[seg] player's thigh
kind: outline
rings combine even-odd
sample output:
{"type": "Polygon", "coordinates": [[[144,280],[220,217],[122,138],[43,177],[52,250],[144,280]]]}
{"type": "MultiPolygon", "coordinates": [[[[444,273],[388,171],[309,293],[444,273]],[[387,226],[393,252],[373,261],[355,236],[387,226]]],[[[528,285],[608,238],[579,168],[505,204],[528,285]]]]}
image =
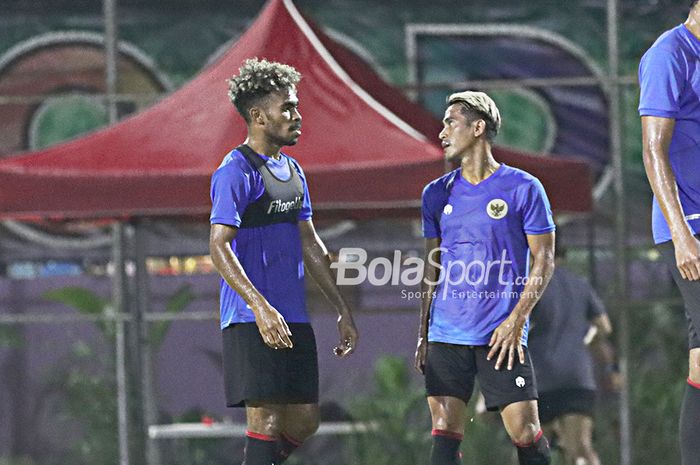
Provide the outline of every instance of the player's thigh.
{"type": "Polygon", "coordinates": [[[463,434],[467,411],[466,404],[462,399],[456,397],[446,396],[428,396],[427,398],[431,414],[432,422],[432,429],[447,431],[463,434]]]}
{"type": "MultiPolygon", "coordinates": [[[[683,299],[685,312],[688,324],[688,329],[689,349],[691,350],[700,348],[700,282],[683,279],[676,265],[675,254],[675,249],[672,242],[671,241],[656,245],[660,253],[664,262],[668,265],[674,280],[681,293],[683,299]]],[[[692,380],[694,375],[700,377],[700,366],[693,371],[691,358],[691,369],[690,374],[692,380]]],[[[700,235],[696,235],[696,238],[700,239],[700,235]]]]}
{"type": "Polygon", "coordinates": [[[246,402],[246,414],[248,431],[269,436],[276,436],[282,432],[284,420],[284,405],[280,404],[270,403],[264,401],[246,402]]]}
{"type": "Polygon", "coordinates": [[[504,368],[495,370],[496,356],[490,360],[487,359],[489,350],[488,346],[480,346],[475,349],[475,358],[477,369],[476,378],[485,400],[487,411],[501,411],[510,404],[534,400],[538,398],[535,375],[527,348],[523,348],[525,355],[525,363],[516,362],[511,370],[504,368]]]}
{"type": "Polygon", "coordinates": [[[474,387],[477,367],[475,362],[474,349],[470,346],[432,342],[428,344],[424,373],[425,386],[428,397],[447,397],[460,399],[465,404],[469,403],[474,387]]]}
{"type": "Polygon", "coordinates": [[[320,412],[319,405],[315,403],[307,404],[287,404],[284,409],[284,433],[299,441],[303,441],[317,431],[320,423],[320,412]]]}
{"type": "Polygon", "coordinates": [[[689,377],[695,384],[700,384],[700,348],[692,348],[689,352],[689,377]]]}
{"type": "Polygon", "coordinates": [[[515,402],[507,405],[501,409],[501,416],[506,430],[512,440],[518,444],[525,444],[532,443],[537,437],[541,430],[538,414],[537,400],[524,400],[526,401],[515,402]]]}

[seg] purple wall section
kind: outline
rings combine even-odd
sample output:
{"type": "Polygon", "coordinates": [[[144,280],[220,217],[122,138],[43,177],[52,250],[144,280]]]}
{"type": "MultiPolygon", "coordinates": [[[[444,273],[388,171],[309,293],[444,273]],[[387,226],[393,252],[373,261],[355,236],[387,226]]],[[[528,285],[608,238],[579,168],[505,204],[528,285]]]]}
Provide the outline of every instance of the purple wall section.
{"type": "MultiPolygon", "coordinates": [[[[113,347],[93,323],[41,324],[20,325],[14,328],[22,333],[25,342],[14,348],[0,347],[0,456],[10,451],[31,451],[37,437],[42,438],[45,450],[48,444],[60,444],[75,434],[75,429],[58,416],[65,377],[60,375],[77,363],[72,351],[77,341],[84,341],[94,355],[80,362],[85,369],[96,373],[105,372],[101,361],[113,356],[113,347]]],[[[391,354],[401,356],[411,363],[415,344],[417,311],[356,311],[356,320],[360,333],[360,342],[356,353],[348,359],[337,359],[331,352],[338,341],[335,314],[327,310],[328,305],[311,290],[309,304],[318,343],[322,401],[333,401],[343,404],[355,396],[371,389],[374,363],[381,355],[391,354]]],[[[228,416],[238,420],[243,418],[240,409],[225,409],[220,364],[220,332],[216,318],[209,321],[177,321],[172,324],[158,351],[153,354],[159,410],[167,416],[176,416],[194,408],[203,410],[217,418],[228,416]]],[[[69,277],[19,281],[0,280],[0,314],[73,314],[75,310],[45,300],[40,296],[48,290],[71,286],[85,287],[106,298],[110,296],[110,281],[106,278],[69,277]]],[[[184,284],[191,284],[195,299],[185,311],[218,311],[218,278],[213,275],[201,276],[153,277],[150,288],[152,312],[163,311],[167,298],[184,284]]]]}

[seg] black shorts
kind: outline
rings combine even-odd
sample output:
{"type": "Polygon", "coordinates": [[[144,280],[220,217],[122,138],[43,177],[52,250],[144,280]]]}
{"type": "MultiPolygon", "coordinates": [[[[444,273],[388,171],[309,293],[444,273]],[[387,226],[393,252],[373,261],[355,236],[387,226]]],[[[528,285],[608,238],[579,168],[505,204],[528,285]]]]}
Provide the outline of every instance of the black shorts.
{"type": "Polygon", "coordinates": [[[236,323],[223,329],[223,361],[226,401],[228,407],[242,407],[248,402],[259,402],[279,404],[309,404],[318,403],[318,366],[315,337],[311,325],[303,323],[288,323],[294,348],[275,350],[264,343],[255,323],[236,323]]]}
{"type": "MultiPolygon", "coordinates": [[[[700,337],[697,330],[700,329],[700,282],[686,280],[682,278],[676,264],[675,251],[672,241],[668,241],[657,245],[664,261],[668,264],[674,279],[681,293],[684,303],[686,318],[688,322],[688,331],[689,349],[700,348],[700,337]]],[[[695,236],[700,238],[700,234],[695,236]]]]}
{"type": "Polygon", "coordinates": [[[503,364],[500,370],[495,370],[496,357],[489,361],[486,358],[490,348],[486,346],[471,346],[432,342],[428,346],[425,367],[425,383],[428,396],[448,396],[460,398],[467,404],[471,397],[476,379],[485,399],[487,409],[491,411],[498,410],[512,403],[538,399],[535,376],[527,349],[525,347],[525,363],[521,364],[517,359],[511,371],[503,364]]]}
{"type": "Polygon", "coordinates": [[[596,394],[594,390],[578,388],[571,388],[539,393],[538,409],[541,423],[546,424],[561,416],[568,414],[579,414],[591,417],[594,416],[596,394]]]}

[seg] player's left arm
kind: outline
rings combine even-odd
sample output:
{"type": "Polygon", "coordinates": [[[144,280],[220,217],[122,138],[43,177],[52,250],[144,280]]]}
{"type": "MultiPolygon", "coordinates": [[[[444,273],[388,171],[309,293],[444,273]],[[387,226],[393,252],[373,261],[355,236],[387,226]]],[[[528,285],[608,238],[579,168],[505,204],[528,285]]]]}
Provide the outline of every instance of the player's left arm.
{"type": "Polygon", "coordinates": [[[510,315],[495,329],[489,344],[491,348],[487,358],[490,359],[498,353],[495,369],[499,369],[507,356],[507,369],[512,370],[516,354],[521,364],[525,362],[525,356],[521,342],[525,327],[532,310],[549,283],[554,270],[554,255],[555,233],[550,232],[543,234],[533,235],[527,234],[527,240],[531,255],[532,265],[525,285],[518,301],[510,315]]]}
{"type": "Polygon", "coordinates": [[[304,262],[305,267],[311,276],[318,285],[325,296],[334,306],[338,312],[338,328],[340,336],[340,344],[335,354],[342,357],[352,353],[355,349],[358,338],[358,333],[353,320],[351,310],[340,292],[330,267],[331,261],[327,249],[316,232],[312,221],[312,219],[298,221],[301,236],[304,262]]]}
{"type": "Polygon", "coordinates": [[[622,385],[622,379],[617,362],[616,352],[614,347],[610,340],[610,336],[613,331],[613,326],[602,301],[591,287],[589,297],[590,299],[588,316],[591,324],[589,332],[584,340],[584,342],[590,352],[603,369],[603,376],[602,383],[605,390],[611,392],[615,392],[619,391],[622,385]]]}

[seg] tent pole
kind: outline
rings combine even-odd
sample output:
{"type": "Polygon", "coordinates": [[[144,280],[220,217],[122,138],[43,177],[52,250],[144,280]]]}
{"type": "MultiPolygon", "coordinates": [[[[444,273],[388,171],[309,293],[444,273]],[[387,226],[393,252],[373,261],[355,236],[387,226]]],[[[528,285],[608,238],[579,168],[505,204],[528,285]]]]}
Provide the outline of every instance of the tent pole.
{"type": "Polygon", "coordinates": [[[143,220],[134,221],[135,243],[134,257],[135,263],[135,290],[137,303],[134,318],[134,330],[138,336],[138,359],[140,378],[140,397],[143,422],[139,424],[140,434],[145,440],[145,461],[147,465],[160,465],[160,456],[157,442],[148,437],[148,427],[157,423],[157,408],[154,395],[152,355],[149,337],[149,329],[148,322],[144,321],[144,315],[149,311],[150,295],[150,282],[146,262],[147,255],[146,239],[143,220]]]}
{"type": "Polygon", "coordinates": [[[627,246],[627,223],[624,172],[624,160],[622,148],[621,104],[621,90],[618,78],[619,72],[619,9],[618,0],[607,0],[608,85],[610,98],[610,111],[609,115],[611,143],[610,147],[614,173],[614,188],[616,196],[615,241],[616,272],[618,287],[619,314],[617,326],[620,373],[623,381],[620,397],[619,415],[620,427],[620,465],[632,465],[631,425],[629,376],[629,309],[627,299],[628,293],[627,246]]]}
{"type": "Polygon", "coordinates": [[[112,258],[114,269],[112,281],[113,303],[116,316],[115,322],[116,328],[116,369],[117,391],[119,463],[119,465],[129,465],[128,422],[128,401],[126,373],[126,350],[124,324],[125,306],[125,299],[127,294],[124,250],[125,250],[125,229],[123,223],[115,222],[112,228],[113,233],[112,258]]]}

